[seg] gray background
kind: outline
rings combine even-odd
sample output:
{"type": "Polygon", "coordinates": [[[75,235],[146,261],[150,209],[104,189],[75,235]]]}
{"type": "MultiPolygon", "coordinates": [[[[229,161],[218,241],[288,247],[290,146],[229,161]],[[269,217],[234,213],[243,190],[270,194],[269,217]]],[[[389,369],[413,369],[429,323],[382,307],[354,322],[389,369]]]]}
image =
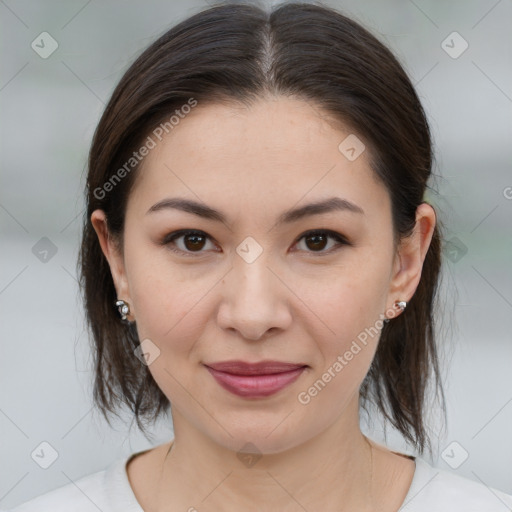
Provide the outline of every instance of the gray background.
{"type": "MultiPolygon", "coordinates": [[[[1,357],[0,423],[2,444],[0,454],[0,507],[6,508],[107,466],[117,457],[167,441],[173,435],[168,425],[157,424],[152,443],[139,434],[127,418],[110,428],[92,408],[90,356],[77,289],[75,264],[79,240],[86,155],[93,131],[110,93],[126,68],[143,48],[171,26],[208,5],[204,2],[162,1],[22,1],[0,0],[2,58],[0,66],[1,152],[0,222],[2,242],[0,273],[1,357]],[[47,469],[42,469],[30,456],[43,440],[55,448],[59,458],[47,469]],[[55,53],[43,60],[30,45],[45,30],[59,43],[55,53]]],[[[512,4],[511,0],[459,1],[326,1],[363,23],[394,50],[414,81],[430,118],[436,146],[438,179],[431,199],[447,227],[446,270],[441,294],[445,301],[442,331],[443,373],[448,401],[448,431],[433,427],[436,455],[429,461],[440,467],[512,494],[512,349],[510,323],[512,308],[511,236],[512,192],[511,156],[512,72],[512,4]],[[459,56],[453,58],[462,48],[462,39],[445,38],[456,30],[470,46],[459,56]],[[465,452],[470,456],[457,467],[465,452]]],[[[377,442],[384,438],[379,418],[367,431],[377,442]]],[[[387,444],[407,452],[402,440],[392,432],[387,444]]],[[[435,406],[429,419],[436,420],[438,411],[435,406]]]]}

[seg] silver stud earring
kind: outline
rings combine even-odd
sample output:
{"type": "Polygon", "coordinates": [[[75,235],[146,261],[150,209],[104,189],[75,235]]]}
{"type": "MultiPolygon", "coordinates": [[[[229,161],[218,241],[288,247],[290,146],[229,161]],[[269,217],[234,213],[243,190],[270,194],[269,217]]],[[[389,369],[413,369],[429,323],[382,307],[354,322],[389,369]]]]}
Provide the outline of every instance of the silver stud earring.
{"type": "Polygon", "coordinates": [[[126,321],[127,320],[127,316],[130,312],[129,304],[123,300],[117,300],[116,302],[116,306],[120,315],[122,320],[126,321]]]}
{"type": "Polygon", "coordinates": [[[402,313],[404,311],[407,305],[407,302],[405,301],[397,301],[396,303],[395,301],[395,306],[401,309],[402,313]]]}
{"type": "MultiPolygon", "coordinates": [[[[407,302],[405,301],[396,301],[394,305],[396,307],[400,309],[402,313],[404,311],[407,305],[407,302]]],[[[391,318],[386,318],[385,320],[384,318],[384,323],[389,323],[390,319],[391,318]]]]}

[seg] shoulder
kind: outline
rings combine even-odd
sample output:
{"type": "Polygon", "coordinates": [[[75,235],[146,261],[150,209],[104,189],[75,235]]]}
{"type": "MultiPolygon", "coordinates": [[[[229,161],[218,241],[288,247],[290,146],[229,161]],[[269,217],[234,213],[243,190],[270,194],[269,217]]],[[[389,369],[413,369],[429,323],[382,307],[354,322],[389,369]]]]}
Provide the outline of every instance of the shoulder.
{"type": "Polygon", "coordinates": [[[71,509],[77,512],[98,512],[98,508],[106,512],[110,510],[106,506],[103,486],[106,469],[86,476],[82,478],[27,501],[14,508],[11,512],[63,512],[71,509]]]}
{"type": "Polygon", "coordinates": [[[10,512],[68,512],[72,510],[76,512],[117,512],[118,510],[138,512],[142,510],[138,505],[132,492],[125,471],[127,462],[133,455],[116,460],[106,469],[93,473],[25,502],[10,510],[10,512]]]}
{"type": "Polygon", "coordinates": [[[416,471],[411,486],[402,506],[399,512],[509,512],[512,508],[512,496],[481,483],[461,476],[446,470],[433,467],[423,459],[416,458],[416,471]]]}

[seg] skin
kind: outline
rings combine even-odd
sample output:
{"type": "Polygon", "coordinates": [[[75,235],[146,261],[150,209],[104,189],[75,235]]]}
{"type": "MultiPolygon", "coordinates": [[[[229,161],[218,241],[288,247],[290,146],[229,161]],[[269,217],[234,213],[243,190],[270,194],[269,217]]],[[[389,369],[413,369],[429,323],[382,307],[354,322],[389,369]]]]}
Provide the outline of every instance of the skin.
{"type": "Polygon", "coordinates": [[[374,356],[379,336],[373,336],[341,371],[306,405],[298,402],[298,393],[308,390],[351,345],[358,335],[392,312],[396,300],[410,300],[416,290],[436,221],[434,209],[425,203],[417,208],[415,230],[410,237],[394,248],[389,194],[369,166],[368,149],[351,162],[337,148],[351,131],[329,121],[307,102],[290,98],[264,98],[249,107],[238,105],[199,105],[146,156],[127,204],[123,251],[119,251],[107,231],[104,212],[97,210],[90,217],[110,266],[118,296],[128,302],[141,340],[149,338],[161,352],[148,368],[171,403],[175,436],[172,451],[165,458],[170,442],[135,457],[128,466],[128,475],[136,496],[145,510],[255,510],[295,511],[312,510],[398,510],[411,484],[415,462],[371,441],[373,454],[359,427],[359,389],[374,356]],[[254,362],[266,359],[308,364],[307,370],[294,383],[272,396],[259,400],[239,398],[220,387],[202,363],[238,359],[254,362]],[[346,199],[361,207],[365,214],[337,211],[307,217],[287,225],[275,225],[284,210],[334,196],[346,199]],[[189,213],[168,208],[148,214],[149,207],[168,197],[183,197],[204,203],[226,214],[226,223],[201,218],[189,213]],[[310,229],[328,229],[343,235],[352,245],[340,245],[329,237],[323,244],[300,237],[310,229]],[[160,243],[166,235],[180,229],[201,230],[209,236],[198,246],[184,236],[167,246],[160,243]],[[250,264],[235,250],[250,235],[264,251],[250,264]],[[236,454],[249,441],[263,457],[247,468],[236,454]],[[189,256],[171,251],[172,247],[189,252],[189,256]]]}

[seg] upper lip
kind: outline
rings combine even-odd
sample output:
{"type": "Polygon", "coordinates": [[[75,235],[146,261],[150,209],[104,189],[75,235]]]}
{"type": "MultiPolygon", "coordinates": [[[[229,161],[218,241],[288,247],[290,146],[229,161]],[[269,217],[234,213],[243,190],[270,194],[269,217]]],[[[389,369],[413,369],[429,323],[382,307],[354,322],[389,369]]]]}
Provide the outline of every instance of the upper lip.
{"type": "Polygon", "coordinates": [[[302,363],[296,363],[266,360],[254,363],[247,362],[240,360],[230,360],[219,362],[205,364],[209,367],[215,370],[236,375],[262,375],[275,374],[293,370],[307,366],[302,363]]]}

